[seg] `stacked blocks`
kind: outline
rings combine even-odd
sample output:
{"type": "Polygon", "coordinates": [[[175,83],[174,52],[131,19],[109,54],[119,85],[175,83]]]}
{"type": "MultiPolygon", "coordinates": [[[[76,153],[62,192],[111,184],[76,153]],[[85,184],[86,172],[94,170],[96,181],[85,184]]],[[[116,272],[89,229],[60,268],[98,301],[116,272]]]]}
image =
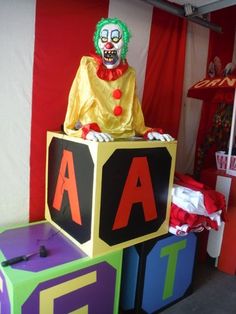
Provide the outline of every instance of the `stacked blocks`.
{"type": "MultiPolygon", "coordinates": [[[[168,233],[170,205],[175,163],[176,142],[165,142],[138,140],[121,140],[105,143],[93,142],[66,136],[60,133],[48,132],[47,139],[46,189],[45,212],[46,221],[10,228],[0,229],[0,262],[17,256],[30,255],[26,260],[6,267],[0,266],[0,313],[9,314],[88,314],[119,314],[119,302],[123,248],[131,247],[125,252],[135,252],[135,246],[145,247],[144,241],[154,241],[168,233]],[[47,257],[41,257],[38,250],[41,245],[45,246],[49,253],[47,257]]],[[[143,292],[147,303],[154,307],[151,300],[147,299],[145,289],[149,289],[152,274],[158,275],[159,268],[152,265],[152,269],[149,273],[148,254],[146,254],[147,264],[141,271],[148,282],[136,293],[139,297],[143,292]]],[[[123,272],[132,280],[126,284],[134,289],[139,279],[135,278],[140,267],[138,255],[134,254],[135,258],[131,261],[136,267],[129,269],[125,266],[123,272]]],[[[162,251],[167,257],[169,252],[162,251]]],[[[140,299],[135,296],[135,302],[140,299]]]]}
{"type": "Polygon", "coordinates": [[[176,142],[167,142],[136,140],[122,140],[105,143],[93,142],[66,136],[60,133],[48,132],[47,139],[46,219],[60,230],[87,254],[92,257],[122,249],[164,234],[168,233],[170,202],[171,204],[171,190],[175,164],[176,142]]]}
{"type": "Polygon", "coordinates": [[[9,229],[2,229],[0,235],[0,262],[10,258],[27,254],[35,253],[26,260],[7,267],[0,266],[0,313],[7,314],[57,314],[74,313],[83,314],[87,313],[100,314],[118,314],[118,309],[122,256],[122,251],[118,251],[96,258],[91,259],[73,243],[69,240],[48,222],[42,222],[20,227],[9,229]],[[39,245],[44,245],[48,252],[48,257],[39,257],[39,245]]]}
{"type": "Polygon", "coordinates": [[[195,260],[196,244],[196,235],[193,233],[183,237],[178,237],[173,235],[169,235],[147,241],[124,250],[121,289],[121,302],[120,300],[121,313],[149,313],[157,313],[162,309],[180,300],[191,292],[192,279],[195,260]]]}

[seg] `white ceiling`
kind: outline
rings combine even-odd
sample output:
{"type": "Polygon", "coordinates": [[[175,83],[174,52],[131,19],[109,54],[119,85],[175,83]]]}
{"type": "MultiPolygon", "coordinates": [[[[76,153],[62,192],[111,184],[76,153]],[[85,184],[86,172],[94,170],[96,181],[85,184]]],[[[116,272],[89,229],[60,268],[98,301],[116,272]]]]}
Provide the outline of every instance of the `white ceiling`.
{"type": "Polygon", "coordinates": [[[236,0],[142,0],[156,7],[183,18],[187,18],[189,21],[194,22],[203,26],[211,29],[217,32],[222,32],[221,26],[211,23],[207,15],[212,12],[236,5],[236,0]],[[178,6],[174,4],[180,5],[178,6]]]}
{"type": "Polygon", "coordinates": [[[184,7],[186,17],[193,16],[202,16],[209,13],[222,9],[232,6],[236,6],[236,0],[166,0],[168,1],[170,5],[177,4],[178,4],[183,7],[184,7]],[[194,7],[195,8],[197,9],[195,11],[194,7]]]}
{"type": "Polygon", "coordinates": [[[215,0],[171,0],[173,1],[168,1],[170,2],[179,3],[177,4],[184,5],[186,3],[190,3],[192,5],[197,7],[209,4],[214,2],[218,2],[215,0]]]}
{"type": "Polygon", "coordinates": [[[234,5],[236,5],[236,0],[167,0],[167,1],[181,5],[189,4],[193,6],[194,7],[201,8],[200,10],[206,11],[206,13],[228,7],[234,5]]]}

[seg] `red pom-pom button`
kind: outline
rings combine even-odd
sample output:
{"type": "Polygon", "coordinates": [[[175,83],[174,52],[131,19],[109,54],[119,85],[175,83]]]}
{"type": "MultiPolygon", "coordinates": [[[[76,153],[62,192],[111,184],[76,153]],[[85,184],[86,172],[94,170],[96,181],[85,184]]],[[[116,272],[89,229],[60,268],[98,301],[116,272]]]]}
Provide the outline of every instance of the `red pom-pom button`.
{"type": "Polygon", "coordinates": [[[113,96],[113,98],[118,99],[120,99],[122,95],[122,91],[119,89],[115,89],[112,94],[113,96]]]}
{"type": "Polygon", "coordinates": [[[122,114],[123,110],[124,109],[120,106],[119,105],[115,106],[115,108],[113,110],[114,115],[116,116],[120,116],[122,114]]]}

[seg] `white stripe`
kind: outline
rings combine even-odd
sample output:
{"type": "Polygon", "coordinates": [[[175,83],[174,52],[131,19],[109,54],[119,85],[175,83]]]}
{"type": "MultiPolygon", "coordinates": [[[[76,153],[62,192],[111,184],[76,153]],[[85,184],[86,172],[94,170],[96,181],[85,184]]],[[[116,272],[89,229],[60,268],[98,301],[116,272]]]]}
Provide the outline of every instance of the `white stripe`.
{"type": "Polygon", "coordinates": [[[110,0],[109,7],[109,17],[116,17],[120,19],[126,23],[131,32],[132,36],[129,46],[127,57],[128,63],[136,70],[137,84],[137,91],[140,101],[142,98],[145,78],[146,66],[149,44],[149,39],[152,19],[152,15],[153,7],[139,0],[110,0]]]}
{"type": "Polygon", "coordinates": [[[209,31],[208,29],[193,23],[188,23],[186,52],[184,81],[183,98],[181,119],[178,140],[178,148],[176,165],[177,171],[184,173],[193,173],[195,153],[196,143],[202,105],[202,101],[187,97],[188,90],[192,85],[206,76],[206,70],[209,39],[209,31]]]}
{"type": "Polygon", "coordinates": [[[234,43],[233,54],[232,61],[235,65],[236,63],[236,29],[235,27],[235,32],[234,43]]]}
{"type": "Polygon", "coordinates": [[[31,112],[32,84],[32,71],[34,40],[35,8],[35,1],[23,0],[0,0],[0,60],[0,114],[1,118],[0,127],[0,140],[1,144],[0,165],[1,169],[0,182],[0,226],[18,223],[27,222],[29,213],[29,165],[30,143],[31,112]]]}

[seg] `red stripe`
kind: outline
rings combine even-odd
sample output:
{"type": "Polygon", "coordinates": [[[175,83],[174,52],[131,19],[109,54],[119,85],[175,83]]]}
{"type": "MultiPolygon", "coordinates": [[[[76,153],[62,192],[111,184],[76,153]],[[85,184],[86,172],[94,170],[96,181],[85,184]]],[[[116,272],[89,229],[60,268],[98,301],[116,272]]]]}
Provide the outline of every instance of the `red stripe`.
{"type": "Polygon", "coordinates": [[[31,152],[30,165],[31,169],[30,178],[30,221],[36,221],[44,218],[45,178],[46,144],[46,132],[60,130],[62,124],[66,113],[68,93],[79,63],[81,56],[86,55],[93,51],[93,34],[96,24],[101,18],[108,16],[108,0],[103,1],[95,0],[90,1],[64,0],[39,0],[36,5],[35,51],[34,56],[33,85],[32,117],[31,138],[31,152]]]}
{"type": "Polygon", "coordinates": [[[220,57],[223,66],[232,61],[233,52],[234,46],[234,41],[236,22],[236,4],[235,6],[229,7],[225,9],[213,12],[211,19],[214,23],[222,27],[222,33],[210,32],[209,48],[208,55],[208,64],[216,56],[220,57]]]}
{"type": "Polygon", "coordinates": [[[177,138],[180,117],[183,86],[184,67],[185,59],[186,27],[186,21],[159,9],[154,9],[152,23],[148,56],[146,75],[143,98],[143,108],[146,124],[151,127],[160,127],[166,132],[177,138]]]}

